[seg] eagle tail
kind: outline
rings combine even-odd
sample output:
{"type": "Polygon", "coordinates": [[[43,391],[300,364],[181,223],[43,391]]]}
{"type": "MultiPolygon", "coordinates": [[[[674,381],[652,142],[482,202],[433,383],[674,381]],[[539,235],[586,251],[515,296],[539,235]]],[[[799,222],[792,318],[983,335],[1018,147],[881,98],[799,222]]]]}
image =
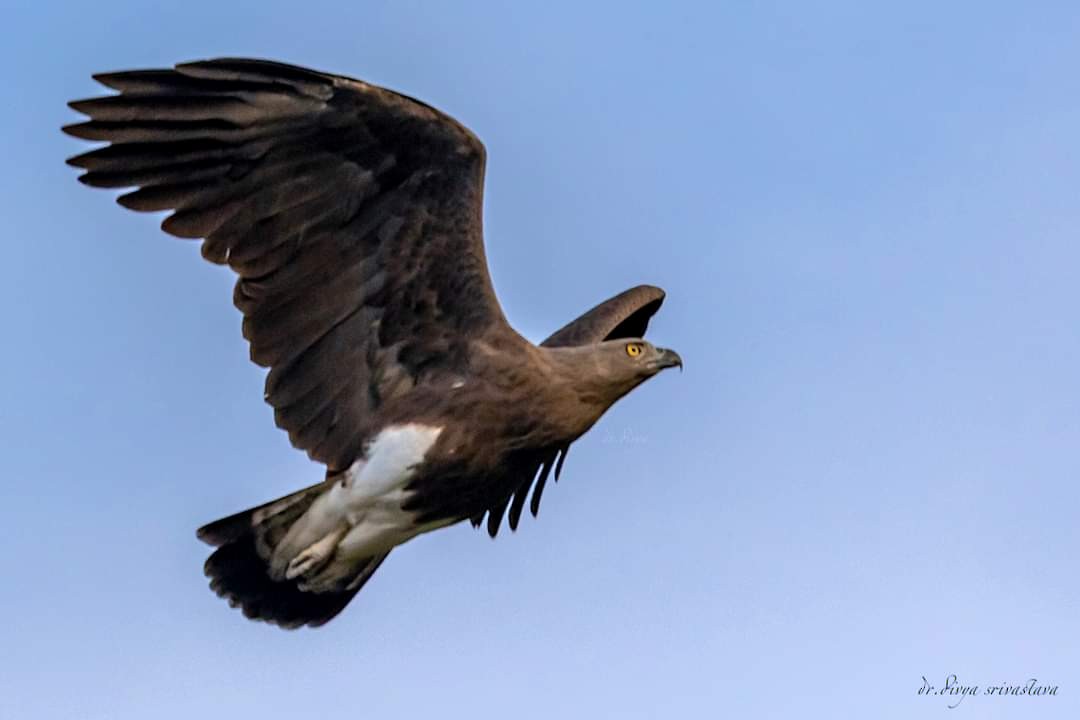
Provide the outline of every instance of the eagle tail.
{"type": "Polygon", "coordinates": [[[204,569],[212,590],[234,607],[239,607],[246,617],[291,629],[306,625],[315,627],[325,624],[339,613],[363,586],[387,556],[388,552],[371,557],[345,589],[323,592],[312,592],[299,589],[299,580],[273,580],[268,571],[269,552],[332,480],[328,480],[266,504],[234,514],[203,526],[196,532],[199,538],[217,548],[206,561],[204,569]]]}

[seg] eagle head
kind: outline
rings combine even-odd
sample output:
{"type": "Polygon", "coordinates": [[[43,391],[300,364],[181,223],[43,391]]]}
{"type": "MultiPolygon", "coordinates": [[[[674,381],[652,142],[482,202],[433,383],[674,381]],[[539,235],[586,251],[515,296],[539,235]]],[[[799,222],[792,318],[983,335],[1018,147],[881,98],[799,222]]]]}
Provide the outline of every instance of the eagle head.
{"type": "Polygon", "coordinates": [[[625,338],[607,341],[592,346],[595,365],[595,378],[608,387],[612,402],[664,369],[675,367],[682,368],[683,363],[679,354],[673,350],[657,347],[642,338],[625,338]]]}

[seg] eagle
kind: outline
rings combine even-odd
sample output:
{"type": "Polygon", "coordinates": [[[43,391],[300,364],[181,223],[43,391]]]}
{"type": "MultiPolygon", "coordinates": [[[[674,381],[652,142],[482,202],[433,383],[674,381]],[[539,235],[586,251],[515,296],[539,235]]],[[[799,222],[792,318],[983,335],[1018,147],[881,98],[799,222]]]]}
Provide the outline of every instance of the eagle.
{"type": "Polygon", "coordinates": [[[201,255],[236,274],[233,298],[253,362],[267,369],[264,397],[291,443],[327,469],[321,483],[205,525],[196,535],[215,548],[204,565],[212,589],[248,617],[287,628],[324,625],[345,607],[394,549],[417,535],[467,520],[495,536],[505,516],[515,531],[527,499],[535,517],[549,475],[558,479],[569,448],[620,398],[665,368],[682,367],[680,355],[641,338],[666,295],[657,287],[642,284],[603,302],[535,346],[509,325],[497,300],[487,268],[482,233],[482,200],[486,153],[480,139],[453,118],[418,100],[359,80],[265,60],[226,58],[92,76],[116,94],[68,103],[90,119],[62,128],[70,136],[107,144],[66,161],[85,171],[78,180],[95,188],[135,188],[117,198],[120,205],[136,211],[169,211],[161,229],[174,236],[201,240],[201,255]]]}

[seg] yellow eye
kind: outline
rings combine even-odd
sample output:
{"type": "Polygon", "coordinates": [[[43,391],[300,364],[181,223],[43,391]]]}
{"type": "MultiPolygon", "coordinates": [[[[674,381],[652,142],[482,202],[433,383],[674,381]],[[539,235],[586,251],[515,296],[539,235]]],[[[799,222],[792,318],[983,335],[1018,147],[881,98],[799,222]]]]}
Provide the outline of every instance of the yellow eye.
{"type": "Polygon", "coordinates": [[[634,343],[626,344],[626,352],[628,356],[632,357],[636,357],[640,355],[642,351],[642,345],[634,343]]]}

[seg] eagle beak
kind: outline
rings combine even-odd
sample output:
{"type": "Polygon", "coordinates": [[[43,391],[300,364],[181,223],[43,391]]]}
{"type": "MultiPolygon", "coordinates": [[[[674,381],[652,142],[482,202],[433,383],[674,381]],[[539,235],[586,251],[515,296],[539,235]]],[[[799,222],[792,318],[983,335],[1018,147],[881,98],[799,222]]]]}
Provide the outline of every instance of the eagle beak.
{"type": "Polygon", "coordinates": [[[679,354],[673,350],[669,349],[658,348],[660,355],[654,363],[658,370],[678,366],[681,372],[683,367],[683,362],[679,354]]]}

